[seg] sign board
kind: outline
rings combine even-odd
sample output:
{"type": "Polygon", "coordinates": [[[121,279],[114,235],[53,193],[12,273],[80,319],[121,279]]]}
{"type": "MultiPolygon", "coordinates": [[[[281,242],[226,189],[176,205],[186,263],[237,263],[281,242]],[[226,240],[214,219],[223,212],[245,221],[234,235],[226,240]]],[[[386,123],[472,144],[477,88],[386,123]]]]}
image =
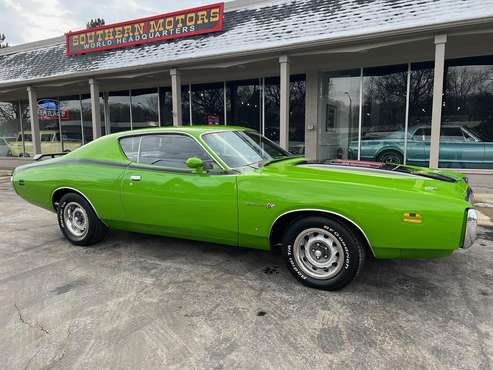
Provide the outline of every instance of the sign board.
{"type": "Polygon", "coordinates": [[[209,114],[208,113],[207,118],[208,125],[220,125],[220,119],[219,115],[215,114],[209,114]]]}
{"type": "Polygon", "coordinates": [[[210,5],[131,21],[88,29],[75,32],[66,33],[66,53],[70,56],[132,46],[142,44],[173,39],[219,31],[223,29],[224,2],[210,5]]]}
{"type": "Polygon", "coordinates": [[[69,111],[62,108],[57,100],[51,99],[39,99],[38,102],[38,120],[43,121],[58,120],[59,116],[61,121],[65,121],[70,120],[69,111]]]}

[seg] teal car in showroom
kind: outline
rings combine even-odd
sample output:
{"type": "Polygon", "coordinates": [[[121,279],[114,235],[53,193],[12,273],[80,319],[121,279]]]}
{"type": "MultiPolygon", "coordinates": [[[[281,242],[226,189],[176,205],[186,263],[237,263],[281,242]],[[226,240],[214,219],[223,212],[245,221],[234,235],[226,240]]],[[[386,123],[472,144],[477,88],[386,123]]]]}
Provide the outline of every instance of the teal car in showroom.
{"type": "MultiPolygon", "coordinates": [[[[484,141],[473,129],[462,125],[450,125],[441,126],[439,163],[440,167],[459,168],[493,168],[493,142],[484,141]]],[[[361,140],[361,152],[360,159],[387,163],[400,164],[404,163],[404,131],[396,131],[381,137],[372,137],[368,135],[361,140]]],[[[428,166],[430,147],[431,129],[429,125],[409,127],[407,141],[406,162],[424,166],[428,166]]],[[[349,146],[348,155],[349,159],[357,159],[358,147],[358,141],[352,141],[349,146]]]]}

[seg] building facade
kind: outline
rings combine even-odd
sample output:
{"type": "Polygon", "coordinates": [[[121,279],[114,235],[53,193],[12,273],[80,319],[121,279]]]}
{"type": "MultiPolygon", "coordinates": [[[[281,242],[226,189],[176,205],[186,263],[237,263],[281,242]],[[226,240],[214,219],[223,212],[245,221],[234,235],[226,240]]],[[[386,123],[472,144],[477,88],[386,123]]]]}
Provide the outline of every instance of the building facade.
{"type": "Polygon", "coordinates": [[[292,152],[317,160],[358,159],[487,172],[493,168],[493,0],[398,0],[394,1],[322,0],[274,1],[239,0],[224,4],[220,28],[202,34],[180,35],[174,38],[76,54],[68,52],[67,36],[0,50],[0,156],[23,156],[72,150],[102,135],[145,127],[173,125],[235,125],[253,128],[292,152]]]}

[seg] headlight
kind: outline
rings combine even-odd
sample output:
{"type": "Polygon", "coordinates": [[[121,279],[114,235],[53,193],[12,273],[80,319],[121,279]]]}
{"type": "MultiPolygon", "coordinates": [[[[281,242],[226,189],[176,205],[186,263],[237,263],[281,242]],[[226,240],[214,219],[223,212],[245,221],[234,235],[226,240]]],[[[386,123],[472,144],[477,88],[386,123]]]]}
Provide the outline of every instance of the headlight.
{"type": "Polygon", "coordinates": [[[477,212],[473,209],[468,209],[467,213],[466,224],[466,230],[464,240],[463,248],[467,248],[471,247],[476,239],[477,235],[477,212]]]}

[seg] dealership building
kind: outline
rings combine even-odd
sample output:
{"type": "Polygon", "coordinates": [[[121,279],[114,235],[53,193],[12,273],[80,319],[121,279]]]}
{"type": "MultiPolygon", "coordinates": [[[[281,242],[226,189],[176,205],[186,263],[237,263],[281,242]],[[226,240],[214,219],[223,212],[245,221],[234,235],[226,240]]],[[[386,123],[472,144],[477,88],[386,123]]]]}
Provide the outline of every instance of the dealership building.
{"type": "Polygon", "coordinates": [[[0,49],[0,156],[24,156],[73,150],[102,135],[146,127],[196,125],[231,125],[251,127],[294,153],[318,160],[347,159],[375,160],[443,168],[458,168],[473,172],[490,172],[493,168],[493,0],[263,0],[238,0],[100,27],[95,29],[70,32],[61,37],[0,49]]]}

